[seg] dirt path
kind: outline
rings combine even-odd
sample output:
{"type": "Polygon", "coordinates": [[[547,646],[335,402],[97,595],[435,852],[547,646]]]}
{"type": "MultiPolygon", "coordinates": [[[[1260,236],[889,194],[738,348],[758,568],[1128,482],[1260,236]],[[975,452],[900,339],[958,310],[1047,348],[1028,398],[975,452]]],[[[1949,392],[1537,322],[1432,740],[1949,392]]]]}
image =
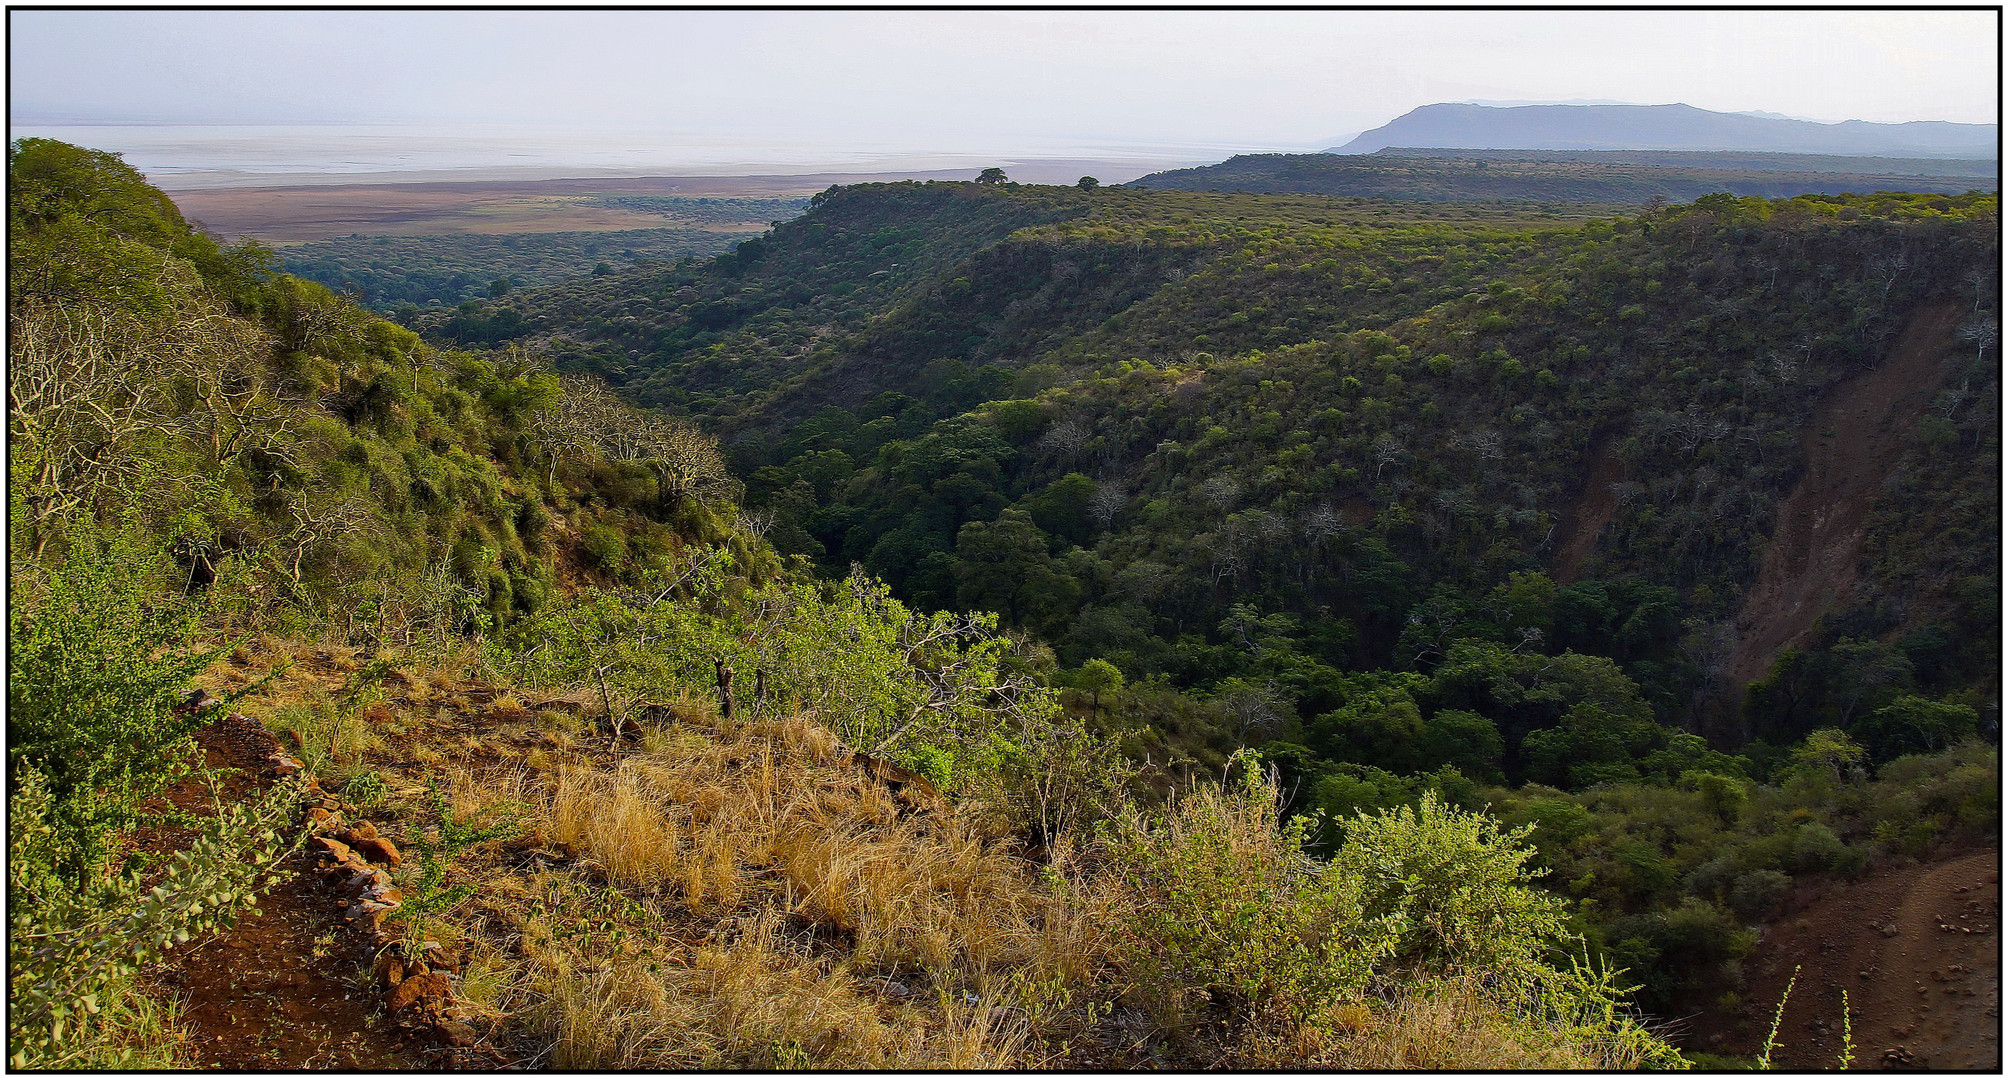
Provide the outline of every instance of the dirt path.
{"type": "MultiPolygon", "coordinates": [[[[260,901],[261,914],[245,914],[229,932],[177,949],[153,984],[160,995],[179,1001],[189,1066],[233,1071],[299,1069],[376,1072],[431,1067],[424,1049],[383,1017],[365,976],[336,944],[345,926],[311,875],[312,859],[302,851],[283,863],[279,883],[260,901]]],[[[224,797],[240,797],[259,784],[269,739],[255,721],[232,715],[197,734],[209,767],[241,770],[223,788],[224,797]]],[[[165,797],[185,810],[206,806],[206,790],[183,784],[165,797]]],[[[148,850],[172,850],[179,830],[160,830],[139,838],[148,850]]]]}
{"type": "Polygon", "coordinates": [[[1845,598],[1855,583],[1871,503],[1902,449],[1902,442],[1943,377],[1940,362],[1951,345],[1957,310],[1944,306],[1921,309],[1904,330],[1888,361],[1835,387],[1823,398],[1803,436],[1808,460],[1799,481],[1779,508],[1772,538],[1737,621],[1737,642],[1729,661],[1729,701],[1740,701],[1744,688],[1764,675],[1777,656],[1807,632],[1818,618],[1845,598]]]}
{"type": "Polygon", "coordinates": [[[1593,549],[1597,538],[1609,523],[1618,506],[1618,497],[1612,486],[1623,479],[1623,462],[1616,454],[1612,439],[1601,439],[1590,453],[1591,471],[1579,501],[1569,511],[1559,530],[1565,537],[1552,562],[1554,580],[1563,586],[1574,582],[1584,561],[1593,549]]]}
{"type": "Polygon", "coordinates": [[[1891,866],[1853,883],[1826,883],[1803,888],[1788,900],[1785,915],[1766,926],[1763,940],[1745,961],[1746,982],[1737,1013],[1696,1017],[1688,1045],[1701,1050],[1755,1055],[1796,966],[1799,976],[1779,1028],[1774,1060],[1785,1068],[1832,1069],[1841,1045],[1842,990],[1848,991],[1858,1070],[1895,1066],[1940,1069],[1998,1069],[2000,1065],[2000,851],[1988,849],[1931,863],[1891,866]]]}

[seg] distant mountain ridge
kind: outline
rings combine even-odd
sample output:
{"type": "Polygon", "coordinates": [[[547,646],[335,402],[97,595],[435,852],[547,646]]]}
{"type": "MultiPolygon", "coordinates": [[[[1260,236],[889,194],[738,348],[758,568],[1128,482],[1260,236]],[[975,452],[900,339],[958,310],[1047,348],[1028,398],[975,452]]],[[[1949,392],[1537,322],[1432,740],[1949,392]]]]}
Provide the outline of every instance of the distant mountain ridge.
{"type": "Polygon", "coordinates": [[[1684,105],[1538,105],[1503,108],[1466,104],[1437,104],[1420,107],[1327,152],[1344,155],[1367,154],[1394,146],[1454,149],[1650,150],[1739,151],[1885,157],[1998,158],[1999,125],[1927,121],[1883,125],[1853,120],[1835,124],[1715,112],[1684,105]]]}

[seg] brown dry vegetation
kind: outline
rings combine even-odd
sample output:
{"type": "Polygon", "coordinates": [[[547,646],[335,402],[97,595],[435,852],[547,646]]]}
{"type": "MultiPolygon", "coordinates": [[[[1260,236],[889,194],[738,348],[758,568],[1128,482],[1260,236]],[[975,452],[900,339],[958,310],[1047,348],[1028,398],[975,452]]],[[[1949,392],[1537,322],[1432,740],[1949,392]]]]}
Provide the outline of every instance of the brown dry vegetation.
{"type": "MultiPolygon", "coordinates": [[[[171,197],[186,217],[224,238],[252,237],[271,244],[300,243],[356,234],[391,235],[515,234],[656,228],[666,224],[662,216],[595,205],[593,196],[607,194],[673,195],[691,197],[805,197],[837,183],[852,183],[877,178],[820,174],[777,177],[662,177],[586,180],[444,182],[263,188],[216,188],[174,191],[171,197]]],[[[748,222],[743,231],[764,232],[766,222],[748,222]]]]}
{"type": "MultiPolygon", "coordinates": [[[[1145,899],[1108,865],[1107,844],[1058,842],[1031,860],[1000,800],[980,790],[949,799],[909,789],[896,793],[858,767],[832,733],[797,716],[727,723],[704,700],[673,701],[611,752],[585,695],[520,695],[473,677],[478,655],[468,648],[416,660],[264,639],[223,660],[209,675],[217,686],[239,685],[291,663],[243,707],[293,739],[353,801],[383,790],[367,812],[404,847],[440,833],[429,784],[456,821],[520,818],[516,830],[454,856],[447,881],[475,886],[471,899],[406,929],[409,936],[441,942],[456,969],[456,990],[494,1062],[579,1069],[1319,1066],[1373,1068],[1577,1068],[1631,1064],[1624,1046],[1600,1047],[1563,1019],[1533,1020],[1458,977],[1388,985],[1302,1025],[1187,986],[1138,985],[1134,935],[1123,918],[1145,899]]],[[[1237,810],[1234,844],[1250,860],[1279,864],[1273,809],[1237,810]]],[[[408,857],[401,878],[409,896],[418,860],[408,857]]]]}

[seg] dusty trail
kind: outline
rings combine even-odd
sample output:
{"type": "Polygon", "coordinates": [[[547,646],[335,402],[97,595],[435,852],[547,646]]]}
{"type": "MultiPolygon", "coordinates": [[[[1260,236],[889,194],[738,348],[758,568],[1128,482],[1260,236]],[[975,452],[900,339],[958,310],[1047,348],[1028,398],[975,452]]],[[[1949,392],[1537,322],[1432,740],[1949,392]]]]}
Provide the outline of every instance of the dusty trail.
{"type": "Polygon", "coordinates": [[[1951,347],[1957,311],[1948,305],[1918,310],[1884,363],[1835,387],[1825,395],[1803,435],[1808,461],[1798,482],[1779,507],[1772,536],[1755,583],[1746,594],[1736,626],[1736,644],[1728,663],[1729,703],[1740,702],[1744,688],[1764,675],[1773,661],[1848,595],[1856,580],[1871,504],[1902,449],[1902,443],[1942,380],[1941,360],[1951,347]]]}
{"type": "Polygon", "coordinates": [[[1784,1068],[1833,1069],[1841,1044],[1842,990],[1847,990],[1858,1068],[2000,1069],[2000,851],[1988,849],[1926,863],[1889,866],[1855,882],[1827,882],[1802,887],[1786,900],[1785,914],[1765,926],[1763,939],[1744,963],[1746,979],[1738,1012],[1696,1017],[1688,1044],[1696,1049],[1755,1055],[1796,966],[1799,974],[1779,1028],[1774,1060],[1784,1068]]]}
{"type": "MultiPolygon", "coordinates": [[[[229,932],[176,949],[153,982],[158,994],[181,1003],[180,1027],[186,1038],[187,1065],[231,1071],[302,1069],[371,1072],[431,1067],[424,1047],[384,1018],[364,975],[334,946],[345,925],[310,875],[312,858],[302,851],[283,862],[278,883],[260,901],[261,914],[244,914],[229,932]]],[[[239,770],[223,787],[224,798],[240,798],[261,784],[270,738],[254,720],[231,715],[196,734],[209,767],[239,770]]],[[[164,796],[184,811],[206,808],[207,790],[186,782],[164,796]]],[[[184,830],[162,829],[137,837],[140,845],[153,851],[173,850],[184,830]]]]}

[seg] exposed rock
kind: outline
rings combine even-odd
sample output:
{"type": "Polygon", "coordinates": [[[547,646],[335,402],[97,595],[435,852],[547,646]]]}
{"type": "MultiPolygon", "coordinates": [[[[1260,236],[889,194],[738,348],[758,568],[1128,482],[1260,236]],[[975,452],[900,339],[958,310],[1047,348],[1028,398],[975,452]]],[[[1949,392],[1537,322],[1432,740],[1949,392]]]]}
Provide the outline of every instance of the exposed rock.
{"type": "Polygon", "coordinates": [[[339,840],[325,836],[316,836],[313,841],[319,846],[322,852],[331,856],[338,862],[346,863],[356,856],[356,852],[339,840]]]}
{"type": "Polygon", "coordinates": [[[421,1009],[441,1005],[450,999],[451,993],[450,985],[444,975],[429,973],[417,974],[405,978],[392,990],[387,999],[387,1006],[393,1013],[415,1008],[421,1009]]]}
{"type": "Polygon", "coordinates": [[[220,700],[209,694],[205,689],[197,688],[185,695],[182,701],[173,708],[176,713],[184,715],[201,711],[222,704],[220,700]]]}
{"type": "Polygon", "coordinates": [[[434,1026],[434,1034],[448,1046],[459,1047],[474,1046],[479,1040],[478,1033],[468,1024],[455,1020],[440,1020],[434,1026]]]}
{"type": "Polygon", "coordinates": [[[1914,1053],[1906,1048],[1901,1046],[1883,1051],[1881,1058],[1882,1069],[1890,1070],[1898,1070],[1921,1069],[1926,1067],[1926,1063],[1914,1053]]]}
{"type": "Polygon", "coordinates": [[[361,839],[354,847],[357,852],[371,861],[395,867],[401,864],[401,855],[395,845],[387,839],[379,837],[361,839]]]}

